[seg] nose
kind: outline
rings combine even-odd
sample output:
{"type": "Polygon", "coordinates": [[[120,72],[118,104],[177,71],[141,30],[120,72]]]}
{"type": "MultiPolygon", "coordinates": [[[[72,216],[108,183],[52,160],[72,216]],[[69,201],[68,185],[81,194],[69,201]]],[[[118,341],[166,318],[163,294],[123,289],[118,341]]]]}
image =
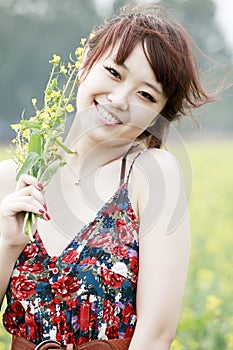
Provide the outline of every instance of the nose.
{"type": "Polygon", "coordinates": [[[108,100],[111,104],[114,107],[122,110],[125,111],[128,109],[128,94],[122,90],[118,89],[119,90],[115,90],[108,94],[107,99],[108,97],[108,100]]]}

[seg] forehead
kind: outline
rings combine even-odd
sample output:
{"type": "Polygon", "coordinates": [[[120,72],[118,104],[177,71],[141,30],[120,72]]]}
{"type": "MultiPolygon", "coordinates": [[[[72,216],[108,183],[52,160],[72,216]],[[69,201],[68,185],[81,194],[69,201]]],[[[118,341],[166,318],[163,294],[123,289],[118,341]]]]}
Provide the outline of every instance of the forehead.
{"type": "Polygon", "coordinates": [[[162,86],[158,82],[154,70],[153,70],[143,47],[141,43],[137,44],[129,55],[124,61],[119,60],[118,56],[120,44],[114,46],[105,51],[102,55],[100,59],[102,61],[108,61],[113,62],[121,66],[126,69],[128,73],[132,73],[136,75],[141,77],[142,80],[146,79],[157,82],[157,84],[161,86],[161,93],[162,91],[162,86]]]}
{"type": "Polygon", "coordinates": [[[99,58],[99,60],[103,61],[104,60],[108,60],[108,59],[119,65],[123,66],[125,68],[128,62],[132,65],[140,63],[140,64],[141,65],[136,67],[138,68],[140,67],[140,70],[147,68],[151,73],[154,77],[154,73],[150,63],[148,59],[144,49],[141,43],[137,44],[127,55],[122,55],[121,50],[121,44],[120,42],[115,45],[108,48],[103,52],[99,58]]]}

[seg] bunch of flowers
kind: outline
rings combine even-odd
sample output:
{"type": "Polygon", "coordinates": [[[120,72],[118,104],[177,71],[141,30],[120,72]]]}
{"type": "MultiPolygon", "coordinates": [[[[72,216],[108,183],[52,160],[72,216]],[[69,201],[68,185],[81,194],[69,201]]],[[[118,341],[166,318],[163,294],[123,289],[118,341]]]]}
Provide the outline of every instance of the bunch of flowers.
{"type": "MultiPolygon", "coordinates": [[[[81,46],[76,49],[74,60],[70,54],[70,61],[66,65],[61,61],[61,57],[54,54],[52,59],[49,62],[52,66],[47,85],[44,91],[44,103],[41,109],[37,108],[37,99],[32,99],[32,103],[35,110],[35,114],[26,121],[23,111],[20,122],[10,126],[16,131],[16,136],[12,141],[15,145],[14,156],[18,169],[16,179],[17,181],[21,174],[28,174],[34,176],[42,183],[44,187],[48,184],[52,177],[60,167],[65,165],[59,152],[59,147],[68,153],[74,153],[64,145],[62,141],[62,136],[65,130],[65,126],[68,114],[75,110],[72,103],[75,99],[75,93],[77,84],[78,70],[82,60],[82,56],[86,40],[84,37],[80,42],[81,46]]],[[[29,234],[31,240],[33,240],[32,231],[32,227],[35,221],[35,214],[26,212],[24,219],[24,230],[25,234],[29,234]]]]}

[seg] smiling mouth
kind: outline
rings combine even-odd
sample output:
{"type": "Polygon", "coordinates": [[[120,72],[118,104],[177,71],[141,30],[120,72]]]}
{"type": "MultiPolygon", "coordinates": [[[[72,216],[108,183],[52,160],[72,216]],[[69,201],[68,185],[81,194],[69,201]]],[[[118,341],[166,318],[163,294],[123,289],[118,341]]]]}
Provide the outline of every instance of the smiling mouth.
{"type": "Polygon", "coordinates": [[[101,117],[101,120],[107,125],[118,125],[123,123],[118,119],[111,113],[101,105],[95,100],[95,102],[94,100],[95,106],[101,117]]]}

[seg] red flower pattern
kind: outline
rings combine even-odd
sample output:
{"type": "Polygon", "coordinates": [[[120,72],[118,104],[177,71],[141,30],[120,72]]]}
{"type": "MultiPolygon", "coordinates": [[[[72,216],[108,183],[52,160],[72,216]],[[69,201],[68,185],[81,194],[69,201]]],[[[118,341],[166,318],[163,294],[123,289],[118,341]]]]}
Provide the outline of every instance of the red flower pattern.
{"type": "Polygon", "coordinates": [[[20,271],[29,273],[36,274],[40,273],[44,271],[44,268],[42,262],[32,263],[34,264],[28,264],[26,261],[24,264],[20,266],[20,271]]]}
{"type": "Polygon", "coordinates": [[[126,246],[122,245],[119,246],[111,248],[110,249],[111,252],[118,257],[122,259],[123,258],[127,259],[128,257],[128,248],[126,246]]]}
{"type": "Polygon", "coordinates": [[[25,247],[24,251],[25,259],[27,260],[33,258],[38,252],[38,247],[34,244],[29,244],[25,247]]]}
{"type": "Polygon", "coordinates": [[[86,265],[84,264],[91,265],[96,265],[98,260],[97,261],[97,257],[88,257],[86,258],[79,263],[82,265],[86,265]]]}
{"type": "Polygon", "coordinates": [[[107,233],[102,233],[100,234],[88,242],[88,245],[92,247],[99,248],[104,246],[107,247],[114,247],[116,245],[115,241],[112,236],[107,233]]]}
{"type": "Polygon", "coordinates": [[[78,254],[76,250],[74,249],[72,250],[70,250],[67,254],[62,257],[62,261],[66,263],[74,263],[76,262],[78,258],[78,254]]]}
{"type": "Polygon", "coordinates": [[[105,284],[112,288],[120,288],[123,282],[124,282],[124,278],[123,276],[113,272],[114,271],[109,270],[105,268],[101,268],[101,272],[102,280],[103,284],[105,284]]]}
{"type": "Polygon", "coordinates": [[[9,303],[3,317],[4,325],[9,333],[22,336],[36,344],[49,337],[51,333],[63,345],[70,343],[81,345],[92,339],[98,339],[105,329],[104,337],[111,339],[121,337],[132,337],[135,328],[136,318],[136,285],[138,266],[138,246],[137,237],[139,225],[128,199],[128,189],[127,183],[120,187],[114,196],[110,199],[92,222],[78,234],[60,256],[49,256],[37,231],[35,235],[35,241],[28,243],[17,260],[7,293],[9,303]],[[123,276],[110,269],[118,263],[124,264],[127,273],[123,276]]]}
{"type": "Polygon", "coordinates": [[[78,279],[77,277],[72,276],[68,275],[64,275],[64,276],[59,277],[57,281],[52,284],[52,289],[55,291],[56,295],[63,297],[65,299],[69,298],[71,297],[73,293],[77,292],[79,288],[78,279]]]}
{"type": "Polygon", "coordinates": [[[12,290],[13,296],[15,299],[16,300],[23,300],[27,299],[31,296],[35,294],[36,290],[36,284],[32,281],[28,280],[25,275],[20,275],[17,277],[13,277],[12,280],[12,290]]]}

